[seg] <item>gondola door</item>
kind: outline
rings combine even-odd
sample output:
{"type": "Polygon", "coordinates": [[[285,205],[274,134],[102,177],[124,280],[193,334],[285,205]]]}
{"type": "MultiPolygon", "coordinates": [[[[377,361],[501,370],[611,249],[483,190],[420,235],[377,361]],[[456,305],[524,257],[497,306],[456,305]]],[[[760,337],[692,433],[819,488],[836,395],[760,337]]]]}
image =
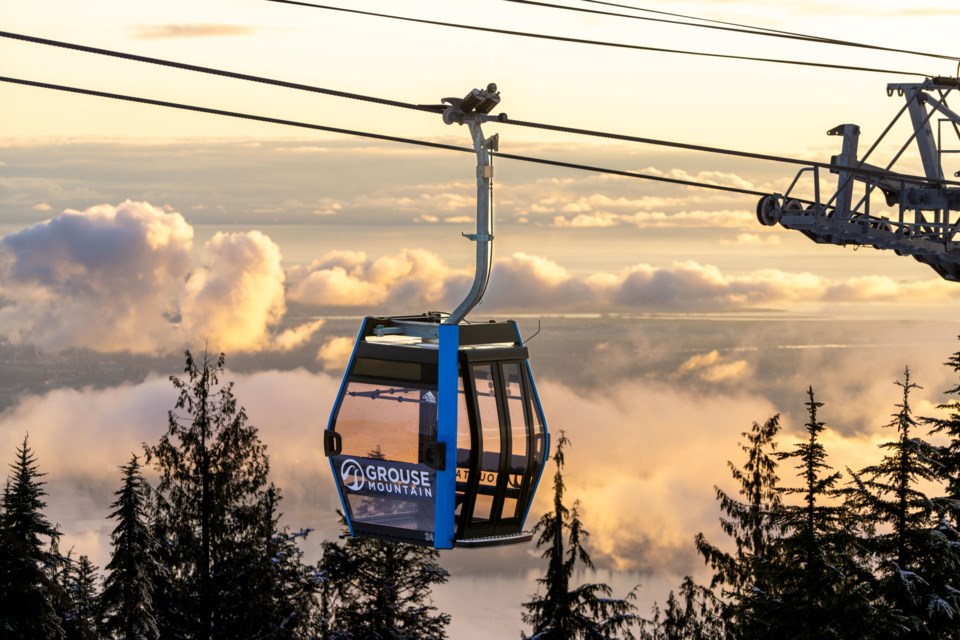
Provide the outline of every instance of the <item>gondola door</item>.
{"type": "MultiPolygon", "coordinates": [[[[543,464],[545,438],[538,406],[526,366],[526,349],[519,349],[465,352],[461,360],[465,405],[469,418],[472,446],[469,459],[470,474],[463,493],[463,506],[459,514],[458,539],[469,545],[469,540],[494,539],[520,535],[532,494],[543,464]]],[[[466,460],[461,456],[457,466],[462,466],[466,460]]],[[[462,430],[468,421],[461,419],[462,430]]]]}

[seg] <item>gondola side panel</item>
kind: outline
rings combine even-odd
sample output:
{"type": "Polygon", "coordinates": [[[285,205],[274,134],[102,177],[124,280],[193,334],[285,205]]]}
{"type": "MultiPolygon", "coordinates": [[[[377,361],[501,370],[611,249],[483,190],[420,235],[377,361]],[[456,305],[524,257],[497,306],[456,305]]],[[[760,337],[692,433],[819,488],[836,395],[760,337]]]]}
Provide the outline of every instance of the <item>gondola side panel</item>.
{"type": "Polygon", "coordinates": [[[355,536],[346,498],[343,491],[343,485],[338,462],[334,453],[339,451],[331,450],[334,446],[339,449],[339,437],[335,429],[336,419],[348,381],[349,373],[357,357],[358,348],[365,334],[367,324],[371,319],[366,317],[362,323],[356,339],[352,353],[344,372],[335,402],[331,410],[324,436],[324,445],[325,455],[329,457],[332,476],[336,487],[345,519],[351,536],[355,536]]]}
{"type": "Polygon", "coordinates": [[[324,441],[325,454],[329,456],[351,535],[434,546],[437,487],[438,464],[430,461],[437,456],[438,399],[436,350],[432,353],[401,347],[370,344],[367,340],[374,318],[366,318],[345,376],[324,441]]]}

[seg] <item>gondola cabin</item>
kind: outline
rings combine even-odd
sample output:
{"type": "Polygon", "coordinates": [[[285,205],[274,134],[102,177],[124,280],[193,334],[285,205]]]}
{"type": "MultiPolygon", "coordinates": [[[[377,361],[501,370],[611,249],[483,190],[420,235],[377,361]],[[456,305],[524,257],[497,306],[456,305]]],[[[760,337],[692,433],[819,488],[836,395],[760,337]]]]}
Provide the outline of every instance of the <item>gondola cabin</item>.
{"type": "Polygon", "coordinates": [[[398,318],[365,318],[325,433],[324,441],[351,535],[426,545],[439,549],[490,546],[530,541],[531,535],[522,531],[548,452],[548,434],[524,347],[514,322],[444,324],[439,314],[398,318]]]}

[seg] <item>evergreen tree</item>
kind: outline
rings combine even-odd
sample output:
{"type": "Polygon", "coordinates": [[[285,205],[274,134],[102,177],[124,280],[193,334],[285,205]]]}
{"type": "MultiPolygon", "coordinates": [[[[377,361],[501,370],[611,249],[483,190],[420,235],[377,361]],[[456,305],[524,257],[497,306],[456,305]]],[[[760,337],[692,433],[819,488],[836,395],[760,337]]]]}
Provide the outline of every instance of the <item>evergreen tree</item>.
{"type": "Polygon", "coordinates": [[[162,568],[157,559],[158,547],[148,521],[148,512],[150,508],[150,488],[141,472],[138,457],[133,454],[129,463],[120,467],[123,477],[123,486],[114,493],[116,500],[112,503],[110,517],[118,523],[111,534],[112,548],[111,558],[106,567],[107,573],[101,598],[101,606],[104,618],[102,632],[106,637],[127,640],[153,640],[160,637],[154,607],[154,597],[158,578],[162,568]]]}
{"type": "Polygon", "coordinates": [[[856,502],[870,526],[870,536],[863,542],[879,567],[879,589],[888,615],[881,637],[904,637],[916,640],[960,638],[960,594],[949,584],[960,569],[960,548],[949,542],[958,540],[956,531],[938,515],[938,501],[928,497],[921,487],[936,482],[938,469],[934,461],[934,447],[913,433],[919,428],[910,405],[910,392],[921,387],[910,381],[910,371],[905,369],[903,381],[894,382],[902,388],[902,399],[888,426],[896,431],[897,439],[880,445],[887,453],[879,463],[863,469],[857,476],[856,502]]]}
{"type": "Polygon", "coordinates": [[[747,458],[741,469],[728,461],[732,476],[739,485],[738,493],[743,502],[715,486],[715,493],[725,517],[720,519],[722,531],[734,541],[735,549],[730,553],[708,542],[702,533],[697,534],[695,542],[698,551],[714,571],[711,588],[720,587],[726,602],[724,616],[734,631],[739,621],[750,617],[757,600],[765,600],[777,597],[771,578],[777,559],[775,544],[780,532],[775,523],[782,504],[778,484],[775,438],[780,429],[779,415],[775,415],[762,424],[754,422],[751,431],[742,433],[747,443],[740,445],[747,458]]]}
{"type": "Polygon", "coordinates": [[[178,577],[174,567],[182,562],[182,550],[180,542],[173,536],[171,523],[161,516],[157,501],[156,493],[153,493],[152,513],[149,518],[149,529],[156,543],[158,567],[161,569],[153,577],[153,613],[160,638],[182,638],[189,637],[185,630],[190,628],[187,617],[191,614],[192,608],[189,603],[183,602],[187,592],[186,586],[178,577]]]}
{"type": "Polygon", "coordinates": [[[640,619],[634,612],[633,591],[624,599],[611,598],[612,589],[606,583],[589,583],[574,587],[571,583],[579,564],[588,569],[595,568],[584,545],[589,534],[584,528],[580,519],[578,501],[569,509],[564,503],[565,488],[563,478],[564,457],[569,441],[561,430],[553,458],[555,465],[553,510],[544,514],[533,529],[537,535],[537,548],[546,547],[541,556],[548,562],[545,576],[537,580],[546,589],[543,595],[535,595],[532,600],[524,604],[523,621],[534,628],[527,640],[573,640],[582,638],[599,639],[613,638],[622,632],[624,638],[635,638],[630,627],[640,619]]]}
{"type": "Polygon", "coordinates": [[[821,439],[826,424],[818,420],[817,410],[824,405],[815,400],[813,389],[809,388],[807,406],[809,419],[806,425],[807,439],[798,443],[792,451],[778,454],[780,460],[795,460],[802,487],[781,489],[781,494],[800,497],[800,504],[783,504],[777,524],[784,532],[775,545],[780,558],[771,577],[777,597],[766,599],[751,611],[753,615],[745,631],[748,637],[840,639],[873,638],[877,630],[878,610],[872,606],[874,595],[871,589],[872,577],[862,562],[855,534],[857,524],[845,502],[846,492],[837,486],[842,476],[826,463],[827,454],[821,439]]]}
{"type": "MultiPolygon", "coordinates": [[[[346,579],[337,580],[343,576],[332,575],[325,569],[323,559],[317,565],[317,607],[313,622],[313,627],[319,640],[337,640],[346,636],[346,632],[341,633],[336,630],[334,617],[336,608],[339,601],[339,592],[345,590],[339,588],[342,582],[345,588],[346,579]]],[[[324,549],[334,544],[329,542],[324,542],[324,549]]]]}
{"type": "MultiPolygon", "coordinates": [[[[956,386],[944,392],[954,398],[938,405],[938,409],[947,413],[947,417],[929,418],[924,419],[932,426],[932,432],[947,437],[949,441],[938,450],[937,457],[940,466],[938,475],[946,486],[946,495],[943,504],[947,515],[955,526],[960,524],[960,381],[956,386]]],[[[960,375],[960,351],[953,354],[945,364],[960,375]]]]}
{"type": "Polygon", "coordinates": [[[306,539],[310,530],[293,531],[279,527],[279,491],[271,485],[266,491],[264,508],[259,523],[251,523],[252,536],[245,550],[233,550],[225,569],[238,578],[227,606],[250,609],[245,613],[237,612],[230,617],[242,618],[251,629],[261,629],[270,639],[301,638],[312,622],[317,583],[316,570],[303,564],[298,541],[306,539]]]}
{"type": "Polygon", "coordinates": [[[43,513],[46,504],[43,498],[46,494],[42,477],[47,474],[39,472],[36,459],[26,437],[16,452],[16,461],[10,465],[13,473],[6,483],[0,510],[0,632],[0,636],[14,638],[56,640],[64,637],[62,621],[56,607],[58,597],[55,582],[50,578],[58,557],[44,549],[43,537],[54,544],[59,537],[58,529],[49,522],[43,513]]]}
{"type": "Polygon", "coordinates": [[[265,573],[269,585],[274,591],[274,597],[265,610],[271,614],[265,626],[276,630],[274,638],[302,638],[315,627],[317,614],[317,594],[320,583],[320,572],[318,568],[303,564],[303,554],[298,542],[306,540],[311,530],[305,529],[293,531],[288,528],[275,529],[269,542],[265,558],[270,570],[265,573]]]}
{"type": "Polygon", "coordinates": [[[51,586],[51,593],[53,605],[57,615],[61,622],[67,640],[73,640],[79,633],[74,624],[75,607],[72,595],[75,562],[72,557],[72,549],[68,551],[66,555],[62,554],[59,548],[59,536],[51,539],[48,553],[49,559],[45,571],[45,575],[51,586]]]}
{"type": "Polygon", "coordinates": [[[721,640],[728,637],[722,614],[722,605],[710,590],[696,584],[687,575],[680,586],[680,597],[682,602],[678,600],[673,591],[669,593],[666,609],[662,611],[655,602],[651,620],[644,621],[640,634],[640,640],[721,640]]]}
{"type": "Polygon", "coordinates": [[[236,403],[232,383],[220,384],[225,359],[222,353],[215,359],[205,352],[198,360],[186,351],[186,380],[172,376],[170,380],[179,393],[175,408],[169,412],[168,429],[157,445],[147,448],[148,459],[154,462],[159,472],[154,529],[160,543],[160,556],[171,572],[162,589],[167,592],[157,602],[161,636],[199,638],[276,637],[286,631],[274,625],[284,623],[270,612],[283,609],[288,585],[264,581],[265,563],[271,562],[265,551],[276,535],[274,511],[277,495],[268,481],[269,462],[255,427],[248,425],[245,410],[236,403]]]}
{"type": "Polygon", "coordinates": [[[362,538],[350,537],[342,544],[325,541],[323,557],[319,567],[324,584],[320,585],[322,603],[318,623],[321,640],[437,640],[445,638],[450,619],[449,614],[439,613],[431,600],[432,586],[448,581],[449,573],[439,565],[439,553],[433,548],[362,538]]]}
{"type": "MultiPolygon", "coordinates": [[[[927,418],[923,420],[932,426],[932,432],[946,438],[947,443],[937,448],[936,456],[938,480],[945,486],[945,494],[935,501],[938,520],[937,528],[938,540],[944,549],[942,566],[943,576],[936,581],[944,586],[936,589],[941,592],[947,590],[953,594],[960,594],[960,568],[955,565],[954,554],[960,545],[960,476],[960,383],[944,393],[954,397],[937,407],[946,413],[946,417],[927,418]]],[[[937,600],[935,607],[945,617],[953,608],[951,635],[944,637],[957,638],[960,621],[956,613],[956,599],[944,601],[937,600]]],[[[960,375],[960,351],[953,353],[945,364],[960,375]]]]}
{"type": "Polygon", "coordinates": [[[69,604],[68,613],[64,616],[68,640],[98,640],[98,623],[99,611],[97,587],[97,570],[86,555],[80,555],[76,562],[68,562],[66,589],[69,604]]]}

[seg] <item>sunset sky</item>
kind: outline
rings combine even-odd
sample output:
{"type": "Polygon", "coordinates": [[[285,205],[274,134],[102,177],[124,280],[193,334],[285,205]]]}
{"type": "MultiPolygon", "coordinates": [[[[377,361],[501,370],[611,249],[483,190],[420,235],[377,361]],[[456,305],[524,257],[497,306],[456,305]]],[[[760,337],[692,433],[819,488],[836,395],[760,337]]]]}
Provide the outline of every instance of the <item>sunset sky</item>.
{"type": "MultiPolygon", "coordinates": [[[[0,83],[0,344],[37,346],[41,358],[107,359],[131,353],[155,373],[82,389],[32,389],[0,416],[0,456],[9,461],[26,430],[48,476],[52,520],[61,523],[67,543],[103,567],[109,550],[107,505],[129,453],[159,437],[175,396],[166,376],[177,371],[175,355],[204,343],[242,359],[236,394],[267,442],[290,525],[316,527],[315,542],[336,534],[334,495],[319,440],[360,316],[453,309],[470,284],[474,246],[459,235],[473,230],[475,159],[465,154],[0,83]]],[[[737,459],[739,433],[778,411],[785,415],[785,447],[802,423],[803,391],[811,384],[823,394],[836,468],[872,460],[896,398],[893,383],[908,363],[924,389],[917,410],[931,412],[953,382],[941,363],[955,350],[960,285],[943,281],[930,268],[889,252],[816,245],[799,234],[757,224],[754,197],[502,159],[495,160],[496,265],[488,296],[471,317],[518,317],[525,336],[544,328],[530,346],[549,424],[571,436],[570,494],[582,501],[598,565],[620,594],[640,582],[642,610],[691,572],[703,572],[690,542],[697,531],[717,532],[712,485],[727,483],[726,459],[737,459]]],[[[502,92],[501,110],[516,119],[824,162],[840,151],[840,139],[825,133],[840,123],[860,124],[862,149],[872,143],[903,104],[885,85],[958,74],[956,61],[780,39],[489,0],[471,4],[358,0],[335,5],[430,20],[623,44],[874,68],[878,73],[658,53],[439,27],[258,0],[145,3],[6,0],[0,7],[2,30],[405,102],[430,105],[495,81],[502,92]]],[[[0,38],[0,75],[413,139],[470,146],[468,131],[435,115],[210,76],[0,38]]],[[[901,49],[955,55],[960,9],[948,0],[760,3],[718,0],[632,4],[647,9],[901,49]]],[[[782,194],[797,173],[794,165],[555,133],[504,124],[486,124],[503,152],[782,194]]],[[[454,617],[452,638],[517,637],[520,601],[533,593],[537,563],[532,548],[443,555],[455,578],[436,598],[454,617]]],[[[876,150],[883,165],[910,135],[901,123],[876,150]]],[[[565,5],[628,14],[627,9],[563,0],[565,5]]],[[[911,148],[897,166],[918,173],[919,163],[911,148]]],[[[943,158],[948,177],[960,168],[960,154],[943,158]]],[[[960,140],[945,126],[944,149],[960,149],[960,140]]]]}

